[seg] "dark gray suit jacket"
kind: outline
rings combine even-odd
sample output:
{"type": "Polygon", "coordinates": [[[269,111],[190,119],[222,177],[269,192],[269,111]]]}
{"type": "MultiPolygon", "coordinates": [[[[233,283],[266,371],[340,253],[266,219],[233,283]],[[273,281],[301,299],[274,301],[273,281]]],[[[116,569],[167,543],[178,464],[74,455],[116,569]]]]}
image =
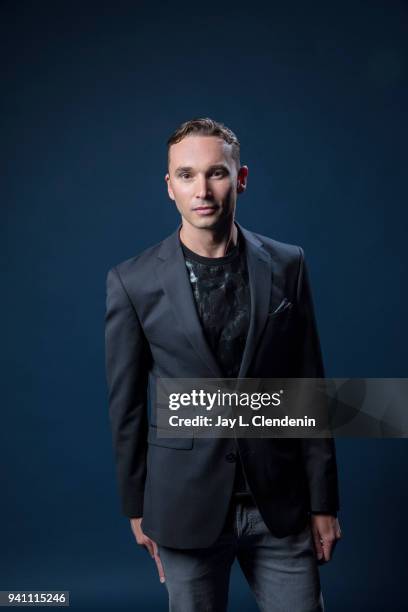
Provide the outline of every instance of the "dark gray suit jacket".
{"type": "MultiPolygon", "coordinates": [[[[179,548],[209,547],[221,532],[227,513],[232,491],[235,467],[231,459],[236,448],[234,438],[158,438],[154,412],[148,413],[149,394],[154,392],[156,378],[222,378],[222,373],[206,341],[198,316],[178,235],[180,225],[175,232],[158,244],[111,268],[107,275],[106,330],[106,372],[108,384],[109,409],[122,511],[126,517],[143,517],[142,530],[159,544],[179,548]]],[[[304,253],[301,247],[283,243],[247,230],[237,223],[245,239],[251,298],[251,320],[239,374],[240,378],[318,378],[325,377],[304,253]]],[[[250,489],[267,526],[279,538],[302,530],[309,519],[309,511],[336,512],[339,507],[338,483],[334,439],[268,438],[239,438],[238,448],[250,489]]]]}

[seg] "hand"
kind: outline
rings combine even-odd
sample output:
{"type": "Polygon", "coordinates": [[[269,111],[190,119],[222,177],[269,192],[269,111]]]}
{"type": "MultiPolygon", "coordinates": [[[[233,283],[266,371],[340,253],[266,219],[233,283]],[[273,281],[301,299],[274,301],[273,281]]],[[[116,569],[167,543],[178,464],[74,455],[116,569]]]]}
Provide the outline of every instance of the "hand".
{"type": "Polygon", "coordinates": [[[319,564],[322,564],[330,560],[336,544],[341,537],[341,529],[337,518],[333,516],[320,514],[311,514],[311,526],[316,553],[319,564]]]}
{"type": "Polygon", "coordinates": [[[165,577],[163,567],[159,556],[157,544],[151,539],[146,535],[142,531],[141,523],[143,519],[142,518],[134,518],[130,519],[131,527],[136,540],[139,545],[144,546],[154,560],[155,560],[159,575],[160,580],[161,584],[165,582],[165,577]]]}

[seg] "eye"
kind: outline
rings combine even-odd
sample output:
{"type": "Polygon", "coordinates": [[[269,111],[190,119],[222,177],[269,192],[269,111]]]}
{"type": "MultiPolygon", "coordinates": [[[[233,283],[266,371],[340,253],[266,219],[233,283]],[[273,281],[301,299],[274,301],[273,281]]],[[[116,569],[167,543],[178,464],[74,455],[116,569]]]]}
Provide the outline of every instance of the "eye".
{"type": "Polygon", "coordinates": [[[185,173],[181,173],[180,176],[181,178],[185,178],[191,175],[187,172],[183,172],[185,173]]]}
{"type": "Polygon", "coordinates": [[[222,176],[224,175],[224,171],[221,169],[218,169],[214,170],[213,174],[216,175],[218,174],[218,176],[222,176]]]}

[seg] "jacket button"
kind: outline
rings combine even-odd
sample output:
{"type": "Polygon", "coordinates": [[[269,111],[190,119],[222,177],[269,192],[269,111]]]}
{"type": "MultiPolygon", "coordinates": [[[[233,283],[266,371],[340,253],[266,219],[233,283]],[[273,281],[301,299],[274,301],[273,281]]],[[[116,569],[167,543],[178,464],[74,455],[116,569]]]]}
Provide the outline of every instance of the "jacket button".
{"type": "Polygon", "coordinates": [[[225,458],[226,458],[227,461],[232,463],[235,462],[236,462],[237,456],[236,458],[236,453],[232,452],[230,453],[228,453],[225,458]]]}

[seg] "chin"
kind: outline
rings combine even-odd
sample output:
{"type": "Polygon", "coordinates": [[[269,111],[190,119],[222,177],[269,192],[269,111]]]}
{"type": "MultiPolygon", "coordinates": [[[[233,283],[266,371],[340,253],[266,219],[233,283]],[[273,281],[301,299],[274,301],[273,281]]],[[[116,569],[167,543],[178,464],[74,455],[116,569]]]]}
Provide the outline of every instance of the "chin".
{"type": "Polygon", "coordinates": [[[215,218],[203,218],[201,219],[194,219],[194,221],[190,221],[191,224],[195,227],[201,229],[208,229],[216,226],[219,219],[215,218]]]}
{"type": "Polygon", "coordinates": [[[218,225],[216,221],[212,221],[208,220],[207,222],[203,223],[199,226],[202,229],[216,229],[218,225]]]}

